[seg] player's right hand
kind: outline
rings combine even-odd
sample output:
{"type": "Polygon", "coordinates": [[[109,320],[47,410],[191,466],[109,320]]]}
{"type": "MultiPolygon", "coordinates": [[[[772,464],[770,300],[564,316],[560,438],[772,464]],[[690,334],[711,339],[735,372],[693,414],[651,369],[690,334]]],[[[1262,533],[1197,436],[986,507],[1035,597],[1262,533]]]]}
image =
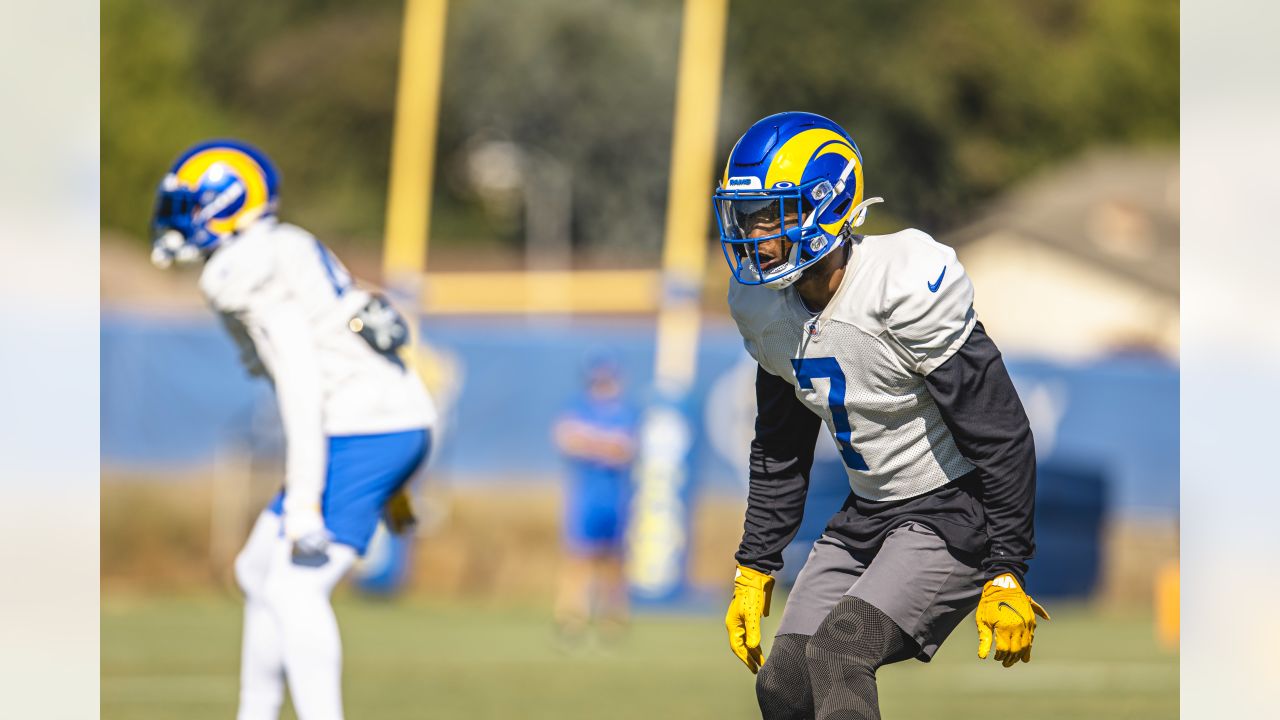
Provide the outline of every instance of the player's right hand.
{"type": "Polygon", "coordinates": [[[324,554],[331,540],[331,534],[325,526],[321,511],[317,508],[286,508],[283,518],[284,535],[292,542],[294,556],[318,556],[324,554]]]}
{"type": "Polygon", "coordinates": [[[388,500],[383,509],[383,520],[389,532],[395,535],[404,535],[409,533],[415,528],[417,521],[408,492],[403,488],[398,491],[388,500]]]}
{"type": "Polygon", "coordinates": [[[734,593],[726,615],[726,623],[732,652],[755,674],[765,661],[760,647],[761,639],[760,619],[768,616],[771,592],[774,580],[771,576],[748,567],[738,566],[734,583],[734,593]]]}

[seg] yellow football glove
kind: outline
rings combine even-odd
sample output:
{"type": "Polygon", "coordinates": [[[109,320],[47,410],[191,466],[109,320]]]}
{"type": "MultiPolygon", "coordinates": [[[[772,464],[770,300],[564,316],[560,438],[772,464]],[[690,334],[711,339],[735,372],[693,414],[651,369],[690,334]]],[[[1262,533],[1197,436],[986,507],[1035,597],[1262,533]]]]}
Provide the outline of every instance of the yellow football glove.
{"type": "Polygon", "coordinates": [[[976,620],[979,636],[978,657],[985,659],[991,649],[994,637],[995,649],[995,660],[1001,661],[1006,669],[1019,661],[1029,662],[1036,624],[1036,616],[1048,620],[1049,616],[1043,608],[1024,592],[1012,574],[1005,573],[987,582],[976,611],[976,620]]]}
{"type": "Polygon", "coordinates": [[[730,647],[734,653],[753,673],[757,673],[764,660],[760,646],[761,640],[760,620],[769,614],[770,597],[774,580],[771,576],[747,567],[738,566],[734,583],[734,593],[726,615],[726,626],[728,630],[730,647]]]}
{"type": "Polygon", "coordinates": [[[412,530],[417,522],[407,490],[401,489],[394,494],[386,503],[383,510],[383,519],[388,531],[395,535],[402,535],[412,530]]]}

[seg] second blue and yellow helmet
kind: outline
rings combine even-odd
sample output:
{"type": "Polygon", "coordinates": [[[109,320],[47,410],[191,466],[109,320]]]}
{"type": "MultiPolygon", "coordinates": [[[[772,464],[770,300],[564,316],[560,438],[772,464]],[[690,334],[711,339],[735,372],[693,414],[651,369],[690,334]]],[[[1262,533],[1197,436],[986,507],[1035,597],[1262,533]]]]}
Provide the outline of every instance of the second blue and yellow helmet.
{"type": "Polygon", "coordinates": [[[758,121],[736,142],[712,201],[725,257],[736,279],[743,284],[784,288],[795,282],[803,272],[845,242],[848,233],[862,221],[867,206],[879,198],[864,201],[862,154],[850,136],[836,123],[819,115],[803,112],[783,112],[758,121]],[[787,255],[765,266],[760,259],[760,243],[781,239],[787,255]]]}
{"type": "Polygon", "coordinates": [[[275,215],[278,202],[279,175],[268,157],[255,147],[237,140],[218,139],[202,142],[188,149],[179,156],[161,182],[152,219],[153,261],[162,266],[174,261],[191,260],[208,254],[223,240],[261,219],[275,215]]]}

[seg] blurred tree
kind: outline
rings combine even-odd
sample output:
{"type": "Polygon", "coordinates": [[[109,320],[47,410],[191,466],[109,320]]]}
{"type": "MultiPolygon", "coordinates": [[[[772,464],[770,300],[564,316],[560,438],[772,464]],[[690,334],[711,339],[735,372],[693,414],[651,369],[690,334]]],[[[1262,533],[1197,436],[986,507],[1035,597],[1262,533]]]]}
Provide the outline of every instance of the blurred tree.
{"type": "Polygon", "coordinates": [[[102,6],[101,214],[103,226],[145,238],[156,184],[181,149],[196,139],[223,131],[228,121],[214,94],[195,81],[197,29],[186,24],[177,5],[159,0],[126,0],[102,6]]]}
{"type": "MultiPolygon", "coordinates": [[[[872,214],[875,226],[897,216],[936,233],[964,220],[979,204],[1035,170],[1093,145],[1178,142],[1178,6],[1176,0],[1042,0],[1033,4],[1002,0],[776,4],[761,0],[732,0],[720,134],[721,162],[747,125],[767,113],[800,108],[830,116],[850,129],[866,159],[868,191],[889,200],[872,214]]],[[[282,168],[285,191],[283,212],[331,239],[377,247],[382,229],[403,0],[285,0],[231,5],[213,0],[117,0],[104,6],[102,22],[102,225],[144,238],[153,187],[172,158],[187,144],[211,135],[235,135],[262,145],[282,168]]],[[[520,214],[492,213],[471,183],[468,164],[475,149],[488,140],[510,141],[529,154],[553,157],[572,175],[574,245],[617,264],[653,264],[661,238],[670,147],[681,2],[626,0],[450,0],[432,247],[521,244],[520,214]]]]}
{"type": "Polygon", "coordinates": [[[674,87],[681,4],[675,0],[652,2],[597,0],[545,0],[535,3],[512,0],[454,0],[446,61],[441,132],[441,167],[455,180],[442,188],[459,201],[469,197],[463,173],[447,171],[464,160],[478,139],[510,140],[530,153],[550,155],[566,167],[572,179],[575,212],[574,241],[579,248],[604,248],[616,262],[622,254],[651,265],[662,234],[674,104],[674,87]]]}
{"type": "Polygon", "coordinates": [[[387,177],[402,3],[397,0],[378,0],[359,4],[290,0],[232,5],[214,0],[119,0],[105,6],[102,23],[103,51],[103,226],[145,237],[152,193],[163,172],[184,147],[209,136],[235,136],[259,145],[274,159],[282,173],[282,213],[327,236],[362,238],[374,247],[380,237],[387,177]]]}
{"type": "Polygon", "coordinates": [[[867,165],[868,194],[887,197],[886,211],[927,229],[942,230],[962,220],[979,203],[1040,167],[1097,143],[1178,142],[1178,6],[1176,1],[1046,0],[1030,4],[1003,0],[916,0],[907,4],[884,0],[792,6],[784,11],[764,0],[733,0],[728,49],[726,87],[743,98],[725,111],[720,122],[724,158],[736,137],[757,117],[784,110],[803,109],[825,115],[843,124],[859,144],[867,165]]]}

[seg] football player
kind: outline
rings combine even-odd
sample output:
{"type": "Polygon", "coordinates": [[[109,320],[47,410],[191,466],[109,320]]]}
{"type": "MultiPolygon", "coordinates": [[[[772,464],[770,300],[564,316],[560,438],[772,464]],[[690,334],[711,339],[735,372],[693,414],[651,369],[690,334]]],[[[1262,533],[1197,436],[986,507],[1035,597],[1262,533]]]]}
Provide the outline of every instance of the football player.
{"type": "Polygon", "coordinates": [[[758,363],[755,436],[750,448],[750,488],[733,595],[726,619],[732,651],[757,675],[757,699],[764,718],[879,718],[875,672],[883,665],[915,658],[926,662],[965,615],[976,608],[980,658],[992,650],[1005,667],[1029,660],[1037,616],[1048,617],[1023,589],[1027,560],[1032,557],[1035,454],[1028,421],[997,348],[975,315],[972,286],[953,250],[914,228],[876,237],[854,234],[875,198],[864,199],[862,157],[851,137],[836,123],[816,114],[788,112],[764,118],[749,129],[734,146],[713,203],[726,259],[732,272],[728,303],[749,352],[758,363]],[[767,663],[760,648],[760,617],[768,615],[773,577],[801,521],[816,438],[822,424],[831,433],[846,466],[852,491],[814,546],[788,598],[767,663]]]}
{"type": "Polygon", "coordinates": [[[341,644],[329,595],[367,545],[383,513],[393,528],[410,519],[403,487],[426,459],[436,410],[423,385],[396,353],[409,338],[408,325],[381,295],[361,288],[329,249],[306,231],[277,219],[278,176],[267,156],[249,145],[233,140],[213,140],[196,145],[180,155],[160,184],[153,222],[153,262],[162,268],[174,263],[203,263],[199,287],[237,344],[249,374],[265,376],[273,385],[287,441],[283,489],[259,517],[234,567],[245,596],[239,720],[278,718],[286,679],[300,720],[341,719],[341,644]]]}

